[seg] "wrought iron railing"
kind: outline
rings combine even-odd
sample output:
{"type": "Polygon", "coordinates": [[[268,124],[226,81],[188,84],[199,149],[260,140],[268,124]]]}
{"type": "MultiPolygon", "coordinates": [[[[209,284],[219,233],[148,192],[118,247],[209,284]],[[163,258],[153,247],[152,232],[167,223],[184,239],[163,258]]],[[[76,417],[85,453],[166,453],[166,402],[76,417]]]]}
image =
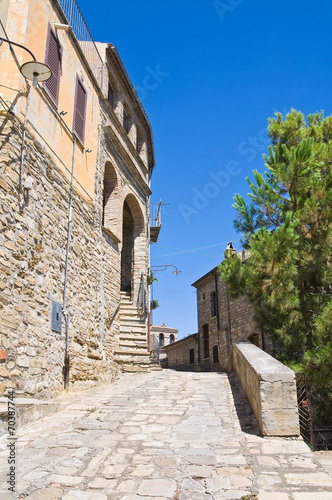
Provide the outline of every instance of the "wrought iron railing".
{"type": "Polygon", "coordinates": [[[92,71],[101,89],[103,88],[103,62],[85,20],[76,0],[57,0],[69,25],[71,26],[72,32],[75,36],[92,71]]]}
{"type": "Polygon", "coordinates": [[[162,201],[158,202],[160,203],[151,203],[150,206],[150,226],[155,227],[161,227],[163,219],[165,218],[162,218],[162,212],[166,203],[162,201]]]}
{"type": "Polygon", "coordinates": [[[299,416],[300,432],[305,442],[310,443],[313,452],[315,448],[315,442],[313,432],[312,414],[311,401],[309,390],[306,382],[306,378],[304,373],[296,373],[297,396],[299,416]]]}

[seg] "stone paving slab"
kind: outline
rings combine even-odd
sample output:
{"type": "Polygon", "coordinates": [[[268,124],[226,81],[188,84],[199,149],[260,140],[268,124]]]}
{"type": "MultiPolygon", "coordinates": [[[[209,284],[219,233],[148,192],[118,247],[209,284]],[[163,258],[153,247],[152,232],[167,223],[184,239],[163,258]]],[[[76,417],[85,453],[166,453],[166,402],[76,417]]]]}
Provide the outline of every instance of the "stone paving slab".
{"type": "Polygon", "coordinates": [[[32,500],[163,500],[167,499],[180,500],[332,500],[332,453],[312,453],[302,440],[260,437],[259,429],[235,376],[222,373],[194,373],[165,370],[161,372],[124,375],[113,384],[92,389],[66,399],[66,408],[17,429],[16,438],[16,496],[8,491],[9,454],[8,435],[0,438],[0,499],[21,498],[32,500]]]}

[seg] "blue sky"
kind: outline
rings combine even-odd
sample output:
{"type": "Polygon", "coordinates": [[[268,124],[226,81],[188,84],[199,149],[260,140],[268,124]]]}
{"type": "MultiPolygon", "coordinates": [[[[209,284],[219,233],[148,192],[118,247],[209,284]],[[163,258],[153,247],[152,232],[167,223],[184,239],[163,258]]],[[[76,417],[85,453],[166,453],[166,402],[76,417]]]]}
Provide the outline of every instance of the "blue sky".
{"type": "Polygon", "coordinates": [[[174,264],[183,272],[177,277],[169,270],[157,274],[159,281],[152,292],[161,305],[153,314],[153,323],[179,328],[179,338],[197,331],[196,295],[191,283],[220,263],[227,243],[232,240],[239,250],[239,235],[234,231],[233,220],[236,215],[232,207],[233,197],[236,192],[246,195],[248,188],[245,178],[255,169],[264,171],[262,155],[267,149],[268,140],[266,135],[267,119],[277,110],[285,113],[293,107],[306,114],[324,109],[326,116],[332,113],[332,57],[331,30],[332,4],[327,0],[316,2],[306,0],[270,2],[263,0],[169,0],[165,2],[149,0],[119,2],[79,0],[79,5],[95,41],[112,42],[116,46],[149,116],[154,134],[156,162],[152,183],[152,201],[163,200],[171,205],[165,207],[165,224],[158,242],[151,247],[151,265],[174,264]]]}

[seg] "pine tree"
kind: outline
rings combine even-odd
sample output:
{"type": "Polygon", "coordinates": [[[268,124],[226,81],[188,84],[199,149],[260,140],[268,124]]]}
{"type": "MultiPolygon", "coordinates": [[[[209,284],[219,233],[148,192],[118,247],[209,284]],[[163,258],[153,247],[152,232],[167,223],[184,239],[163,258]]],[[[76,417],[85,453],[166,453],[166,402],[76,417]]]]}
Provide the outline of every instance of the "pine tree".
{"type": "Polygon", "coordinates": [[[221,267],[223,276],[234,296],[245,292],[254,305],[256,320],[277,345],[276,356],[294,368],[306,372],[309,379],[318,387],[328,386],[332,392],[332,174],[331,170],[332,156],[332,116],[324,118],[323,112],[309,115],[306,122],[302,113],[292,110],[284,119],[280,113],[276,113],[275,117],[269,120],[268,132],[271,139],[269,154],[264,156],[266,170],[264,174],[254,171],[254,182],[247,178],[251,191],[248,196],[252,199],[248,205],[239,194],[235,194],[233,206],[240,216],[234,221],[236,229],[242,234],[243,245],[251,254],[244,265],[236,255],[224,261],[221,267]]]}

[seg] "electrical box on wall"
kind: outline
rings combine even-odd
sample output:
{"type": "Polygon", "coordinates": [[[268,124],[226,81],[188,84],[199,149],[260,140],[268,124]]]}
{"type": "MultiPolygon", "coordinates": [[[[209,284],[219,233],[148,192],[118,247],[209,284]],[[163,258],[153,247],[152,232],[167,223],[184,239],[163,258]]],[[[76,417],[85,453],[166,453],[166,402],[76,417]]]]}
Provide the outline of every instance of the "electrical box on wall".
{"type": "Polygon", "coordinates": [[[54,331],[61,333],[62,319],[62,304],[59,303],[55,301],[52,301],[52,310],[51,329],[54,331]]]}

